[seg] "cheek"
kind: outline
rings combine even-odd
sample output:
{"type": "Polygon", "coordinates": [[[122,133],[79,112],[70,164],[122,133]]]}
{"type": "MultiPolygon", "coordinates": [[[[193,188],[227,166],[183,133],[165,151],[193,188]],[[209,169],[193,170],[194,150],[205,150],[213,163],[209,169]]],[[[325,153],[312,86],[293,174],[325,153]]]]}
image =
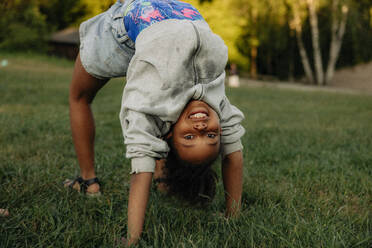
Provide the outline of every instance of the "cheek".
{"type": "Polygon", "coordinates": [[[183,134],[191,132],[193,130],[192,125],[193,124],[190,124],[185,121],[179,121],[174,127],[174,133],[175,135],[179,135],[183,136],[183,134]]]}
{"type": "Polygon", "coordinates": [[[178,136],[174,136],[172,137],[175,148],[177,147],[177,151],[178,149],[178,145],[176,145],[180,143],[180,139],[182,139],[178,136]]]}
{"type": "Polygon", "coordinates": [[[210,122],[210,126],[215,129],[221,130],[221,126],[219,120],[214,120],[211,124],[210,122]]]}

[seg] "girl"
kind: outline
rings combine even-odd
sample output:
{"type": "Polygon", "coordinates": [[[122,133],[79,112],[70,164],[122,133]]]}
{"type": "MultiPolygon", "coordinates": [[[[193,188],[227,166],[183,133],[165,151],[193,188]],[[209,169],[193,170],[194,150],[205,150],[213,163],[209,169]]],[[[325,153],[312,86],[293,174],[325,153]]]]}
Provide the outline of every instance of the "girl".
{"type": "Polygon", "coordinates": [[[128,0],[124,3],[119,1],[107,11],[81,24],[80,29],[80,53],[76,61],[70,92],[70,113],[73,138],[81,173],[80,177],[64,184],[92,195],[99,193],[99,183],[94,170],[94,122],[90,105],[99,89],[103,87],[110,78],[126,76],[126,84],[123,94],[120,116],[126,149],[126,157],[131,159],[131,177],[128,208],[128,244],[136,243],[141,235],[153,174],[160,187],[171,193],[180,195],[190,201],[208,202],[214,197],[215,175],[209,168],[218,155],[222,154],[222,170],[226,202],[226,216],[235,216],[239,212],[242,189],[242,146],[240,140],[245,131],[240,124],[244,116],[238,109],[231,105],[225,95],[224,84],[225,74],[224,70],[227,60],[227,49],[222,40],[212,32],[198,11],[189,4],[174,0],[128,0]]]}

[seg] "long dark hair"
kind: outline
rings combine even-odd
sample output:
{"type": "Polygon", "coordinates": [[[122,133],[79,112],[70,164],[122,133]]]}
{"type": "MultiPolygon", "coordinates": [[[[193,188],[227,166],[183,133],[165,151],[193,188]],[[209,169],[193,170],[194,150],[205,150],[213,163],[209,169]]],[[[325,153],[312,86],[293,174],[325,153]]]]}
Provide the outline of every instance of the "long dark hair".
{"type": "Polygon", "coordinates": [[[163,168],[165,176],[161,181],[165,183],[168,189],[168,193],[181,198],[192,204],[200,205],[204,205],[211,202],[215,196],[217,176],[215,172],[212,168],[212,165],[219,155],[216,153],[216,157],[204,163],[198,164],[192,164],[181,160],[172,144],[171,138],[168,142],[170,149],[164,168],[163,168]]]}

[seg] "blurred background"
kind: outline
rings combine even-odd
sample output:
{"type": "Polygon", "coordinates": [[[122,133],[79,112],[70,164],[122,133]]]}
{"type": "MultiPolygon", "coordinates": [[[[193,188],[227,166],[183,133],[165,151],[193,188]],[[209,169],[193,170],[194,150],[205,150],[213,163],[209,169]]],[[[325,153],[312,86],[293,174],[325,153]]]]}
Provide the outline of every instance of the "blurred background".
{"type": "MultiPolygon", "coordinates": [[[[246,78],[276,81],[300,82],[305,84],[322,85],[343,84],[347,86],[359,80],[362,88],[372,84],[372,64],[367,62],[372,61],[372,0],[208,0],[187,0],[192,4],[197,7],[210,25],[212,29],[224,39],[229,49],[229,65],[233,64],[237,66],[240,75],[246,78]],[[348,67],[347,71],[339,70],[348,67]],[[355,74],[350,79],[349,74],[355,74]]],[[[115,1],[111,0],[2,0],[0,4],[0,49],[10,51],[34,51],[67,57],[73,60],[78,52],[79,39],[78,32],[79,23],[108,9],[115,1]]]]}

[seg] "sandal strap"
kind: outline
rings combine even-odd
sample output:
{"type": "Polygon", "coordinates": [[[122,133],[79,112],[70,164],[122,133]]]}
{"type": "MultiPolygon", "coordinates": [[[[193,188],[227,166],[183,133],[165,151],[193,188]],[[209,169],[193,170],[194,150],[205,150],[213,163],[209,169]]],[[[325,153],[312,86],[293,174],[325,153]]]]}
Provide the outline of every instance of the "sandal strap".
{"type": "Polygon", "coordinates": [[[82,177],[79,176],[77,177],[73,180],[72,181],[70,180],[65,180],[68,182],[68,186],[69,188],[73,188],[73,187],[77,182],[80,186],[82,184],[84,180],[83,181],[82,177]]]}
{"type": "Polygon", "coordinates": [[[81,190],[85,195],[86,192],[88,187],[91,185],[96,183],[101,186],[101,185],[98,178],[97,177],[85,180],[80,177],[82,181],[81,183],[79,182],[81,190]]]}
{"type": "Polygon", "coordinates": [[[101,185],[98,178],[97,177],[85,180],[80,176],[78,176],[73,180],[69,182],[68,183],[68,187],[72,189],[76,183],[78,183],[80,187],[80,191],[85,194],[86,194],[87,188],[91,185],[97,183],[100,187],[101,185]]]}
{"type": "Polygon", "coordinates": [[[96,183],[100,185],[99,179],[96,177],[95,178],[87,179],[88,180],[83,180],[83,182],[85,185],[89,186],[96,183]]]}

